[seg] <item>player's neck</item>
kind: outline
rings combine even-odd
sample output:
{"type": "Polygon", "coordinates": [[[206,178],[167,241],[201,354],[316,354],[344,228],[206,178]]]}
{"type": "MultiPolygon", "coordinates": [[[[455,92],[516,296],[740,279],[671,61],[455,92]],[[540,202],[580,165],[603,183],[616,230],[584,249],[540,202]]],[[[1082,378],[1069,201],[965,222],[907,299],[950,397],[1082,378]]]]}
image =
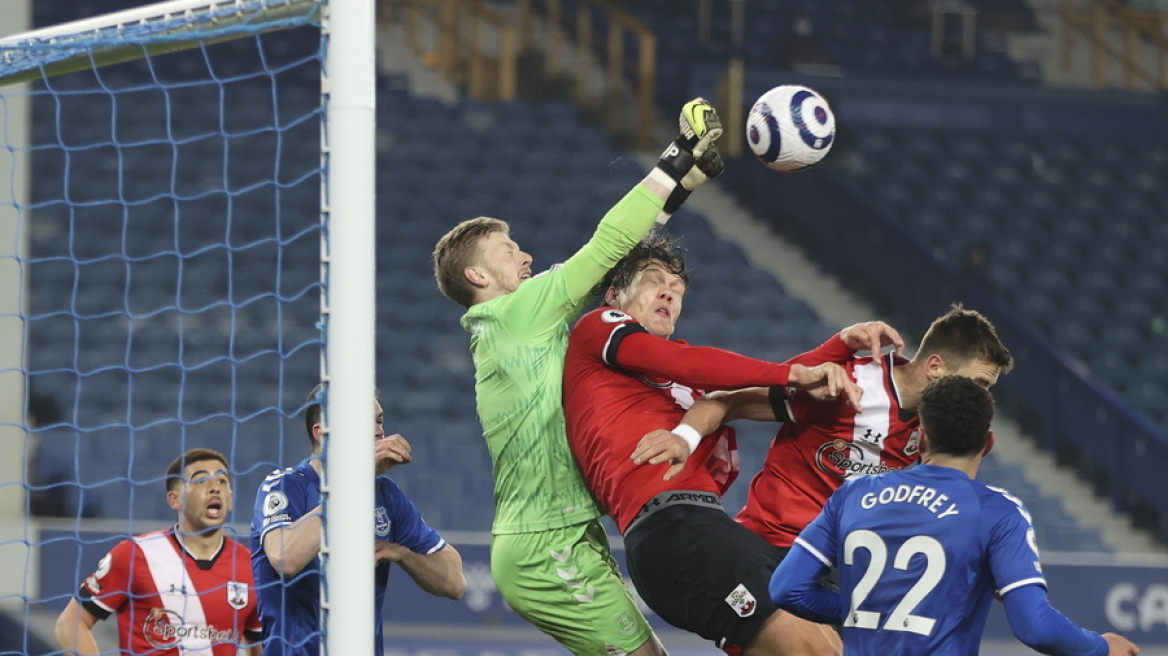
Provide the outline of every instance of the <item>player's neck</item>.
{"type": "Polygon", "coordinates": [[[922,464],[951,468],[961,471],[968,475],[971,479],[975,479],[979,469],[982,458],[981,456],[973,457],[959,457],[946,454],[927,454],[922,460],[922,464]]]}
{"type": "Polygon", "coordinates": [[[197,560],[211,560],[222,547],[224,537],[220,528],[200,533],[192,530],[180,523],[176,532],[176,536],[186,552],[197,560]]]}
{"type": "Polygon", "coordinates": [[[910,361],[892,368],[892,374],[900,407],[915,412],[919,403],[921,393],[928,381],[924,369],[914,361],[910,361]]]}
{"type": "Polygon", "coordinates": [[[481,289],[476,293],[474,302],[471,307],[480,304],[485,303],[501,296],[507,295],[509,292],[494,285],[481,289]]]}

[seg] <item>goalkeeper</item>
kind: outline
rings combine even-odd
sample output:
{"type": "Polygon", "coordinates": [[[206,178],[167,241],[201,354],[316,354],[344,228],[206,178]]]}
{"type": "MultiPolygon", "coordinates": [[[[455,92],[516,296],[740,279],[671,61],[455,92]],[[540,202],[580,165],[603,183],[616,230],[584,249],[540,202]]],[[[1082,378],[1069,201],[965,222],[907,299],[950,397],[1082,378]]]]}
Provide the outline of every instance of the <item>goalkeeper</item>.
{"type": "Polygon", "coordinates": [[[723,131],[714,107],[699,97],[683,106],[680,121],[681,135],[664,151],[657,166],[604,216],[590,241],[563,264],[533,278],[531,256],[519,249],[503,220],[481,217],[462,222],[439,240],[434,252],[436,279],[443,294],[468,310],[460,323],[471,335],[470,347],[476,369],[476,405],[493,464],[496,511],[492,530],[491,563],[493,579],[504,600],[526,620],[576,654],[603,656],[617,652],[643,656],[666,653],[622,581],[599,519],[601,514],[577,467],[567,443],[561,391],[569,324],[587,304],[592,288],[657,223],[664,223],[696,186],[721,173],[723,164],[713,142],[723,131]]]}

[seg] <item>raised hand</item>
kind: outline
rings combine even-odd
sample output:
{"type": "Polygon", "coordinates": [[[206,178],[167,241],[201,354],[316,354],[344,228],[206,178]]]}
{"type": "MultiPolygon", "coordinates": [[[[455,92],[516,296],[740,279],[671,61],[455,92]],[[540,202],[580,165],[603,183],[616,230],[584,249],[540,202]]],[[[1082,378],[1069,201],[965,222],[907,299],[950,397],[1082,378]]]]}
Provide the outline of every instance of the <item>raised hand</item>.
{"type": "Polygon", "coordinates": [[[407,440],[398,433],[376,440],[375,448],[376,475],[381,475],[393,467],[402,464],[406,464],[412,461],[411,448],[407,440]]]}
{"type": "Polygon", "coordinates": [[[843,329],[840,333],[840,337],[849,348],[854,351],[869,350],[874,358],[878,357],[883,346],[893,345],[897,355],[902,355],[904,348],[904,341],[896,330],[884,322],[880,321],[870,321],[863,323],[858,323],[843,329]]]}
{"type": "Polygon", "coordinates": [[[677,183],[665,204],[664,211],[667,215],[674,213],[696,187],[723,172],[724,164],[714,142],[724,132],[715,108],[704,99],[697,98],[683,105],[679,119],[681,134],[663,152],[656,168],[677,183]]]}
{"type": "Polygon", "coordinates": [[[847,403],[859,411],[862,390],[852,379],[844,368],[834,363],[826,363],[813,367],[808,367],[798,364],[792,365],[789,377],[789,384],[803,389],[810,393],[814,399],[823,401],[834,400],[842,394],[846,397],[847,403]]]}

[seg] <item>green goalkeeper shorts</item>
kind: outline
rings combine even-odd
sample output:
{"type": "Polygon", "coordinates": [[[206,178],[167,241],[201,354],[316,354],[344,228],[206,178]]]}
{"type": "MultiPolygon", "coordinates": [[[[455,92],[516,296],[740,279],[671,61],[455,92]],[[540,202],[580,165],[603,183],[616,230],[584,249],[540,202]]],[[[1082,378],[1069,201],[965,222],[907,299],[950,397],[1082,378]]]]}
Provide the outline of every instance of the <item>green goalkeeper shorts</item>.
{"type": "Polygon", "coordinates": [[[603,528],[597,519],[575,526],[541,532],[492,536],[491,569],[497,588],[507,603],[527,621],[577,655],[609,656],[617,651],[630,653],[651,639],[652,631],[622,579],[603,528]]]}

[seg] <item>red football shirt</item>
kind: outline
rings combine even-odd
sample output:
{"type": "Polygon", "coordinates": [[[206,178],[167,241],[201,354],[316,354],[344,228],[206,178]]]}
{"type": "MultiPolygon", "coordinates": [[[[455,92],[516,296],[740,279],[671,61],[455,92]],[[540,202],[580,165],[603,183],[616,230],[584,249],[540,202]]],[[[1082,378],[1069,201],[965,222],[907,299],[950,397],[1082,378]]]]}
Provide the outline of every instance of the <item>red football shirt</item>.
{"type": "Polygon", "coordinates": [[[131,654],[178,655],[197,650],[210,656],[234,656],[245,635],[252,641],[258,641],[261,636],[249,550],[225,537],[221,548],[211,560],[197,561],[182,547],[172,529],[139,535],[121,542],[100,561],[97,570],[83,582],[80,592],[85,608],[101,619],[117,613],[120,649],[131,654]]]}
{"type": "MultiPolygon", "coordinates": [[[[801,530],[817,516],[831,494],[849,478],[905,468],[918,460],[919,421],[917,414],[901,409],[892,374],[893,366],[906,362],[890,353],[884,356],[884,365],[871,357],[849,357],[836,361],[846,369],[863,392],[861,403],[863,412],[858,413],[842,399],[832,402],[819,402],[789,390],[771,395],[777,418],[784,421],[770,447],[763,468],[751,481],[746,504],[735,519],[774,545],[790,547],[801,530]]],[[[811,364],[800,357],[789,361],[811,364]]],[[[808,355],[824,352],[823,346],[808,355]]]]}
{"type": "Polygon", "coordinates": [[[733,428],[725,427],[703,439],[680,474],[668,482],[662,480],[667,466],[634,465],[631,456],[641,437],[656,429],[672,430],[703,391],[759,386],[786,385],[790,366],[750,358],[716,348],[698,347],[653,336],[629,315],[612,308],[600,308],[583,316],[572,330],[565,363],[564,405],[569,441],[574,455],[591,490],[606,513],[612,516],[622,534],[641,508],[652,498],[665,490],[693,490],[721,494],[737,474],[737,454],[733,428]]]}

